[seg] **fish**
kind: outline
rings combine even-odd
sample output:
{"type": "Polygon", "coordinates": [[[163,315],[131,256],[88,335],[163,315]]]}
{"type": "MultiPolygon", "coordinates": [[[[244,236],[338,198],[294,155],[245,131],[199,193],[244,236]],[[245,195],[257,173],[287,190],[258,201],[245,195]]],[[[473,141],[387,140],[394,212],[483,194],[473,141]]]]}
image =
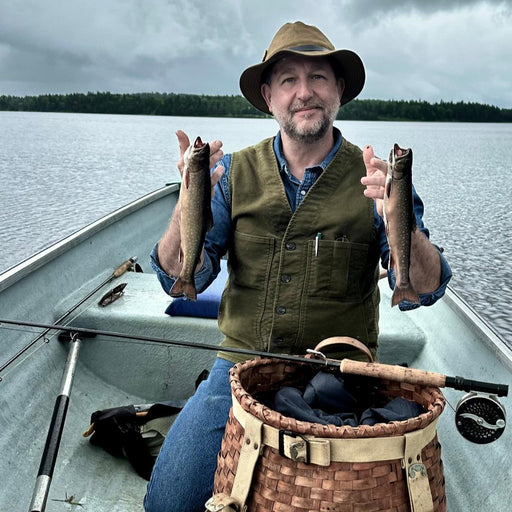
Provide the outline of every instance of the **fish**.
{"type": "Polygon", "coordinates": [[[213,217],[211,207],[211,184],[209,164],[210,148],[208,143],[203,143],[200,137],[197,137],[184,153],[184,166],[182,184],[180,191],[181,218],[180,225],[181,244],[179,257],[182,264],[182,269],[170,292],[170,297],[179,297],[184,296],[189,300],[197,300],[197,293],[194,278],[195,270],[200,260],[207,232],[213,228],[213,217]]]}
{"type": "Polygon", "coordinates": [[[411,234],[416,228],[416,221],[413,206],[412,177],[412,166],[413,154],[412,149],[402,149],[396,142],[391,150],[388,162],[388,167],[385,185],[383,214],[386,234],[390,251],[390,267],[395,270],[396,281],[391,300],[392,307],[405,300],[419,305],[420,299],[409,278],[411,243],[411,234]]]}

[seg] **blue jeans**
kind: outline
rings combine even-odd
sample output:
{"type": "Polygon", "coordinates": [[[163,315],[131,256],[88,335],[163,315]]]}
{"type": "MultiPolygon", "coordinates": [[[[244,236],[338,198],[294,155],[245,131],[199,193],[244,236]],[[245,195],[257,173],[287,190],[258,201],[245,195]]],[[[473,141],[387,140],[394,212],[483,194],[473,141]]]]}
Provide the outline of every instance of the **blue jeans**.
{"type": "Polygon", "coordinates": [[[193,396],[189,399],[168,433],[155,464],[144,501],[145,512],[170,512],[175,511],[204,512],[204,504],[212,496],[214,475],[217,463],[217,455],[220,449],[231,403],[231,391],[229,381],[229,370],[234,364],[218,357],[206,381],[202,382],[193,396]]]}

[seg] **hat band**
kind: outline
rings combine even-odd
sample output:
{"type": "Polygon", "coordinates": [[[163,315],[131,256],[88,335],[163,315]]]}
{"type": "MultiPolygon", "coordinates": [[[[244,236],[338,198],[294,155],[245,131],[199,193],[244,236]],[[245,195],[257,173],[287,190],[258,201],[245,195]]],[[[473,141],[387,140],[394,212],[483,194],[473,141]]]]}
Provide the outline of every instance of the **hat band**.
{"type": "Polygon", "coordinates": [[[290,50],[295,51],[331,51],[331,49],[325,47],[313,45],[302,45],[294,47],[288,49],[290,50]]]}

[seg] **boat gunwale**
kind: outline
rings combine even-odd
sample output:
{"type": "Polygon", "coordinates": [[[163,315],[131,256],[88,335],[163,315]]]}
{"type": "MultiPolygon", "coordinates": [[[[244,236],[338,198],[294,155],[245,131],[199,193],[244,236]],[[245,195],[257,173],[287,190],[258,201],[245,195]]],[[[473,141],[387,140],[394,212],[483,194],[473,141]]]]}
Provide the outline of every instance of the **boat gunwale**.
{"type": "Polygon", "coordinates": [[[450,308],[460,317],[471,322],[471,330],[479,333],[480,340],[493,353],[508,370],[512,372],[512,349],[507,342],[504,336],[499,333],[493,325],[484,318],[452,287],[448,285],[443,300],[447,302],[450,308]]]}
{"type": "Polygon", "coordinates": [[[180,183],[169,183],[163,187],[155,190],[105,215],[36,253],[0,274],[0,293],[28,275],[95,234],[130,214],[160,199],[178,191],[180,186],[180,183]]]}

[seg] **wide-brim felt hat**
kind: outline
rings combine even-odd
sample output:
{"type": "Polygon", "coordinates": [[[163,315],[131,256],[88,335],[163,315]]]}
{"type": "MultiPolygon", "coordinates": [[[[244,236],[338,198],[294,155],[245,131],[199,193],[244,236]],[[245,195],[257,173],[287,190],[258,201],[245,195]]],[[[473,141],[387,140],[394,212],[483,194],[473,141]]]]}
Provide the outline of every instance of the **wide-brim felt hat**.
{"type": "Polygon", "coordinates": [[[328,57],[336,68],[338,73],[345,80],[345,86],[341,100],[341,105],[348,103],[360,93],[364,85],[365,79],[365,70],[361,59],[355,52],[345,49],[336,49],[330,41],[317,27],[298,22],[284,24],[274,36],[269,47],[265,52],[261,63],[247,68],[240,77],[240,88],[243,94],[251,104],[261,111],[271,114],[261,93],[261,84],[266,70],[275,62],[288,54],[301,55],[309,57],[328,57]]]}

